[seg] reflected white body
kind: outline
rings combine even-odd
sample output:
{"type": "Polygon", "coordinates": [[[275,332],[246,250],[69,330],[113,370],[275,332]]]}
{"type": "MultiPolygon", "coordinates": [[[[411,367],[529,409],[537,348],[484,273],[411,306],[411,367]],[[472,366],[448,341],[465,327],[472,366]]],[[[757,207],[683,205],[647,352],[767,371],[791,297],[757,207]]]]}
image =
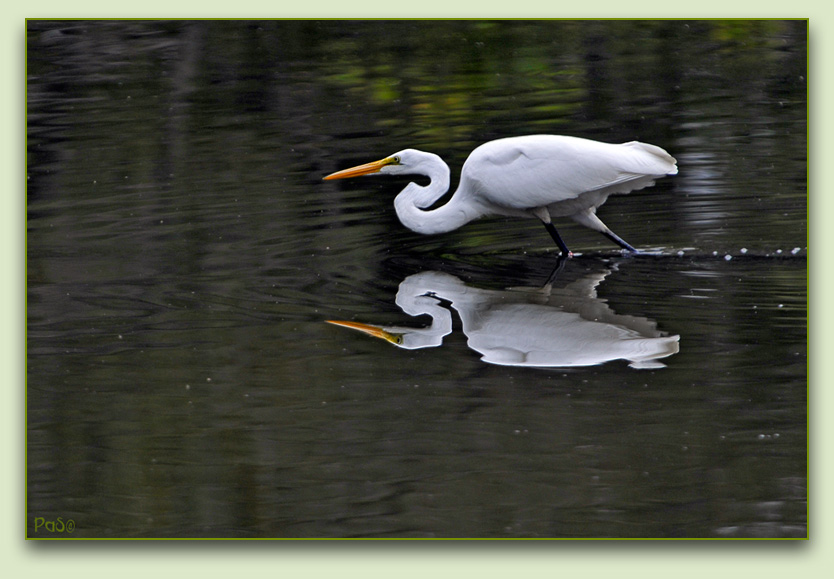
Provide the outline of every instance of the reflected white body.
{"type": "Polygon", "coordinates": [[[439,346],[452,329],[452,313],[440,304],[440,300],[447,300],[459,314],[470,347],[480,353],[484,362],[512,366],[552,367],[589,366],[625,358],[634,368],[654,368],[665,367],[656,360],[677,353],[679,348],[679,336],[665,336],[656,329],[655,323],[645,318],[615,314],[604,301],[596,297],[595,289],[609,271],[579,280],[560,290],[553,290],[549,287],[533,291],[504,291],[486,290],[470,287],[454,276],[437,272],[425,272],[408,277],[400,285],[396,300],[398,306],[412,316],[428,314],[433,320],[428,328],[377,327],[349,322],[335,322],[385,339],[403,348],[412,349],[439,346]]]}

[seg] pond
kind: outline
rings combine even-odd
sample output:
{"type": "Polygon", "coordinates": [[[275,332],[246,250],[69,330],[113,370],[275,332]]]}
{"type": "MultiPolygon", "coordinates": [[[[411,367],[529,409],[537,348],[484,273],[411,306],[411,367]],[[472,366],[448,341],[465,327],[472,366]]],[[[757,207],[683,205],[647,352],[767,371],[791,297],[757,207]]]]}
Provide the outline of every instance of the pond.
{"type": "Polygon", "coordinates": [[[807,220],[807,21],[29,21],[27,35],[27,536],[31,538],[343,538],[807,538],[807,220]],[[642,253],[626,254],[604,237],[563,217],[554,221],[575,256],[565,259],[537,219],[484,218],[442,235],[422,236],[399,224],[392,201],[412,177],[322,181],[327,174],[411,147],[436,153],[450,164],[454,190],[465,158],[480,143],[503,137],[540,133],[573,135],[616,144],[636,140],[661,146],[676,158],[679,172],[645,189],[612,197],[598,211],[605,223],[642,253]]]}

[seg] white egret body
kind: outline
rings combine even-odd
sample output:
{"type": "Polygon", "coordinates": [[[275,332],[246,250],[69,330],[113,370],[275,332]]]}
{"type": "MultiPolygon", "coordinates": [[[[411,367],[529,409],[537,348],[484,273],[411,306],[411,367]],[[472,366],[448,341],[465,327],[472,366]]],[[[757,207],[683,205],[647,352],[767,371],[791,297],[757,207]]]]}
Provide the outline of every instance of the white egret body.
{"type": "Polygon", "coordinates": [[[424,234],[437,234],[450,231],[480,217],[496,215],[540,218],[564,254],[571,254],[550,220],[553,216],[568,216],[583,225],[600,232],[625,249],[635,252],[634,248],[611,231],[596,215],[596,209],[605,202],[609,195],[626,193],[652,185],[655,179],[677,173],[676,160],[660,147],[635,141],[622,144],[610,144],[568,136],[534,135],[495,140],[477,147],[464,163],[458,188],[448,203],[435,209],[428,209],[449,190],[450,169],[437,155],[413,149],[406,149],[378,161],[340,171],[327,176],[326,180],[347,178],[372,174],[416,174],[428,176],[431,181],[426,187],[410,182],[395,199],[395,208],[400,221],[411,230],[424,234]]]}
{"type": "Polygon", "coordinates": [[[503,291],[475,288],[449,274],[431,271],[414,274],[401,282],[396,298],[397,305],[410,316],[430,315],[432,321],[428,327],[420,328],[374,326],[358,322],[329,320],[329,323],[357,330],[407,349],[438,347],[453,330],[452,314],[444,303],[457,312],[469,347],[480,353],[483,361],[504,366],[553,367],[592,366],[620,359],[628,360],[632,368],[653,369],[665,367],[659,360],[679,352],[679,335],[668,336],[658,330],[655,322],[646,318],[615,313],[606,300],[597,297],[596,288],[611,271],[606,270],[582,278],[564,288],[556,289],[549,286],[536,291],[523,291],[519,288],[503,291]]]}

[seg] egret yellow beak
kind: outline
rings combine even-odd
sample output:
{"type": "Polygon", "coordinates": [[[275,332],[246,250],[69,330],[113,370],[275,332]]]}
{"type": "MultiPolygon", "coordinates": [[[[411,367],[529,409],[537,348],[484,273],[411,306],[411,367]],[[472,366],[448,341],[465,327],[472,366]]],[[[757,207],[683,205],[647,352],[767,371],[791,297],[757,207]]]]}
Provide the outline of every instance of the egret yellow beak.
{"type": "Polygon", "coordinates": [[[355,322],[326,320],[328,323],[360,331],[374,337],[383,339],[393,344],[398,345],[402,343],[402,334],[391,333],[379,327],[355,322]]]}
{"type": "Polygon", "coordinates": [[[379,172],[381,169],[387,165],[396,163],[395,157],[389,157],[387,158],[340,171],[330,174],[322,179],[326,180],[343,179],[361,176],[379,172]]]}

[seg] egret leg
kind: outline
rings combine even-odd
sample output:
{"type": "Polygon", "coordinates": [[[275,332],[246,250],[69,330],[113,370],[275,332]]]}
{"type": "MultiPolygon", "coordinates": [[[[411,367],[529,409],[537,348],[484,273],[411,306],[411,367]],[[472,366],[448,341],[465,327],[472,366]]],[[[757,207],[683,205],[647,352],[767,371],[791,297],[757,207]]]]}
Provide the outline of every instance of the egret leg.
{"type": "Polygon", "coordinates": [[[544,222],[544,225],[552,238],[556,243],[559,247],[563,255],[568,256],[573,256],[572,252],[570,251],[558,232],[552,222],[544,222]]]}
{"type": "Polygon", "coordinates": [[[567,261],[568,255],[562,254],[557,258],[557,262],[555,267],[548,278],[544,286],[549,292],[552,285],[554,283],[565,268],[567,261]]]}
{"type": "Polygon", "coordinates": [[[596,216],[594,206],[571,216],[577,222],[589,228],[600,232],[612,241],[621,247],[633,253],[640,253],[636,249],[629,244],[613,232],[596,216]]]}
{"type": "Polygon", "coordinates": [[[633,253],[639,253],[639,251],[625,241],[613,232],[611,230],[607,230],[602,232],[605,236],[623,248],[633,253]]]}

